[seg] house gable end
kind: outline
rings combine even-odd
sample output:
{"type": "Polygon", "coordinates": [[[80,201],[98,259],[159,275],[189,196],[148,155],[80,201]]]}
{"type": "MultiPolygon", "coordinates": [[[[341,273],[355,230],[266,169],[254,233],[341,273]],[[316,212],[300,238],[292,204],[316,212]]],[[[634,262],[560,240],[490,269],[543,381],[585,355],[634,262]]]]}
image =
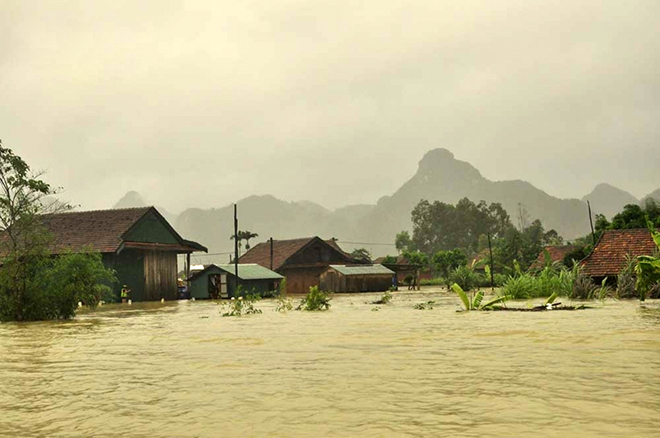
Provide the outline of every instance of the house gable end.
{"type": "Polygon", "coordinates": [[[293,265],[314,264],[318,263],[323,264],[352,262],[353,260],[349,258],[321,239],[317,237],[313,239],[302,248],[286,260],[284,267],[288,265],[293,265]]]}
{"type": "Polygon", "coordinates": [[[170,244],[177,245],[182,243],[182,239],[166,221],[156,210],[152,208],[139,219],[122,237],[123,241],[134,242],[151,243],[170,244]]]}

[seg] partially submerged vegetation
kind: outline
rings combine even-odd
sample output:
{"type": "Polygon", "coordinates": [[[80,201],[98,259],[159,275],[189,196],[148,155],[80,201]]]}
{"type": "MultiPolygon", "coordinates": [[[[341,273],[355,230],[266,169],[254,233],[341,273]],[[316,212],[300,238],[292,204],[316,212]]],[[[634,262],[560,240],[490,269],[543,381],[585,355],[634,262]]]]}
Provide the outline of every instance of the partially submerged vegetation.
{"type": "Polygon", "coordinates": [[[319,311],[328,310],[331,306],[330,302],[331,298],[328,292],[323,291],[318,288],[318,286],[311,286],[309,292],[301,301],[296,310],[311,311],[319,311]]]}
{"type": "Polygon", "coordinates": [[[259,297],[256,295],[245,295],[247,296],[232,297],[230,301],[222,307],[221,313],[223,317],[227,317],[240,316],[254,314],[262,314],[261,310],[255,307],[255,303],[259,301],[259,297]]]}
{"type": "Polygon", "coordinates": [[[478,310],[489,310],[493,309],[495,305],[505,302],[508,298],[507,296],[500,296],[492,299],[484,303],[482,303],[484,296],[484,292],[481,290],[476,293],[472,299],[470,299],[464,290],[456,283],[452,285],[452,289],[462,301],[465,311],[478,310]]]}
{"type": "MultiPolygon", "coordinates": [[[[638,256],[635,268],[635,273],[637,276],[637,282],[636,284],[640,300],[644,301],[648,293],[656,286],[660,283],[660,256],[657,255],[653,256],[638,256]]],[[[653,223],[649,220],[647,220],[647,225],[655,243],[660,252],[660,234],[656,231],[653,223]]]]}
{"type": "Polygon", "coordinates": [[[380,305],[384,305],[389,304],[392,299],[392,292],[393,291],[389,290],[382,295],[380,299],[372,302],[371,304],[380,305]]]}
{"type": "Polygon", "coordinates": [[[68,205],[48,201],[46,197],[58,191],[40,179],[41,174],[32,172],[28,164],[12,151],[0,145],[0,251],[1,255],[0,282],[0,321],[30,321],[73,318],[78,305],[96,306],[101,300],[113,300],[110,285],[116,282],[115,272],[103,266],[101,255],[91,250],[75,253],[52,255],[49,250],[52,238],[44,229],[42,222],[44,215],[69,210],[68,205]]]}

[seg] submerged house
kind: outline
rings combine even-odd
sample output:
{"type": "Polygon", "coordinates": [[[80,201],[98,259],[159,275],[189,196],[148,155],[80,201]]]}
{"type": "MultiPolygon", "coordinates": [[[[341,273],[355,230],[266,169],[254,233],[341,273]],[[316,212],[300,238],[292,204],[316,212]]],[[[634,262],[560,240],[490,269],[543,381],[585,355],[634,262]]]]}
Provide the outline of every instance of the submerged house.
{"type": "Polygon", "coordinates": [[[386,257],[380,257],[374,260],[374,264],[378,264],[382,265],[396,274],[395,281],[396,279],[395,287],[401,285],[406,284],[406,278],[414,278],[416,270],[420,270],[419,280],[425,280],[433,277],[433,273],[423,270],[427,267],[410,264],[406,258],[402,256],[391,257],[393,256],[388,256],[386,257]]]}
{"type": "Polygon", "coordinates": [[[394,284],[395,272],[379,264],[369,265],[331,265],[320,275],[320,289],[332,292],[379,292],[389,290],[394,284]]]}
{"type": "Polygon", "coordinates": [[[577,248],[576,246],[572,245],[564,245],[562,246],[546,246],[539,254],[534,262],[530,266],[528,270],[531,271],[540,271],[545,267],[547,262],[546,257],[546,251],[549,257],[549,262],[552,264],[558,263],[562,263],[565,257],[577,248]]]}
{"type": "Polygon", "coordinates": [[[91,250],[100,252],[105,266],[115,270],[119,283],[112,286],[118,298],[119,292],[124,283],[131,289],[130,298],[134,301],[172,300],[177,299],[177,255],[201,251],[206,252],[207,248],[195,242],[183,239],[154,207],[73,212],[45,215],[42,220],[44,226],[53,238],[50,249],[53,254],[91,250]]]}
{"type": "Polygon", "coordinates": [[[192,274],[189,278],[189,290],[191,298],[200,299],[211,299],[236,297],[239,284],[247,293],[257,293],[261,295],[267,292],[277,290],[281,281],[284,277],[275,272],[256,264],[238,264],[238,282],[236,279],[235,264],[211,264],[204,265],[203,269],[192,274]]]}
{"type": "Polygon", "coordinates": [[[239,264],[252,263],[268,268],[286,277],[286,287],[288,293],[307,293],[310,287],[319,285],[320,277],[327,267],[334,264],[353,264],[357,262],[350,255],[341,250],[334,240],[326,241],[318,237],[305,238],[286,240],[270,240],[256,245],[239,258],[239,264]]]}
{"type": "Polygon", "coordinates": [[[582,267],[583,273],[591,277],[599,284],[606,276],[611,280],[616,280],[617,276],[624,268],[629,258],[644,255],[654,255],[658,250],[648,229],[644,228],[632,229],[608,230],[604,231],[591,253],[579,263],[582,267]]]}

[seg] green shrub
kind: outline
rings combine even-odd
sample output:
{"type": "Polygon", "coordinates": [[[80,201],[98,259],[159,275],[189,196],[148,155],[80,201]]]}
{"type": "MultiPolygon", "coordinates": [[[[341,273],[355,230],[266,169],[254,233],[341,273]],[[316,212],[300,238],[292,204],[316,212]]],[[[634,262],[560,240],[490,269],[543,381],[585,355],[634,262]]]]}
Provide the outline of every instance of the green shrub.
{"type": "Polygon", "coordinates": [[[615,295],[617,299],[624,299],[637,298],[636,284],[636,280],[634,273],[635,260],[627,255],[624,267],[617,277],[617,283],[615,295]]]}
{"type": "Polygon", "coordinates": [[[18,301],[14,292],[17,287],[11,273],[15,265],[12,260],[6,260],[0,272],[0,321],[16,320],[31,321],[58,319],[69,319],[74,317],[79,302],[93,308],[102,300],[107,301],[112,300],[112,290],[109,286],[117,281],[114,271],[104,267],[100,252],[86,251],[79,253],[67,253],[58,257],[36,256],[19,262],[23,270],[20,288],[23,292],[18,301]]]}
{"type": "Polygon", "coordinates": [[[276,306],[275,311],[284,313],[293,309],[293,305],[291,300],[284,297],[279,297],[276,306]]]}
{"type": "Polygon", "coordinates": [[[580,271],[578,271],[573,283],[573,287],[572,292],[568,297],[572,299],[581,299],[586,300],[593,299],[595,295],[598,288],[597,287],[591,278],[585,275],[580,271]]]}
{"type": "Polygon", "coordinates": [[[392,295],[391,291],[386,291],[379,300],[373,302],[370,304],[388,304],[392,299],[392,295]]]}
{"type": "Polygon", "coordinates": [[[331,305],[330,303],[331,299],[328,293],[324,291],[319,290],[318,286],[311,287],[309,292],[301,301],[296,310],[313,311],[319,311],[328,310],[331,305]]]}
{"type": "Polygon", "coordinates": [[[518,276],[510,276],[505,282],[500,292],[500,296],[507,296],[511,299],[517,300],[533,298],[540,296],[537,286],[536,278],[530,274],[523,274],[518,276]]]}
{"type": "Polygon", "coordinates": [[[472,289],[477,286],[479,280],[476,273],[468,266],[460,266],[450,273],[450,282],[453,283],[458,284],[463,290],[468,291],[472,289]]]}
{"type": "Polygon", "coordinates": [[[254,307],[254,304],[260,299],[255,295],[248,295],[244,297],[240,295],[238,298],[232,297],[228,305],[224,305],[221,311],[223,317],[242,316],[252,314],[262,314],[261,310],[254,307]]]}

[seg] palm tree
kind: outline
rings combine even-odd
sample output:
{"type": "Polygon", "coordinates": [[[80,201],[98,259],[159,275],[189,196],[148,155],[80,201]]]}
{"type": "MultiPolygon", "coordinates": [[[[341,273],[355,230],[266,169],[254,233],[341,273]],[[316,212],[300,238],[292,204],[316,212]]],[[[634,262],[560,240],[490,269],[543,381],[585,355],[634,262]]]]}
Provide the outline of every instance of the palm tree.
{"type": "Polygon", "coordinates": [[[229,238],[232,240],[237,239],[238,241],[239,253],[240,255],[240,250],[242,247],[242,241],[245,240],[246,244],[246,249],[248,250],[250,249],[249,240],[253,238],[258,237],[258,234],[246,230],[244,231],[239,230],[237,234],[238,235],[233,235],[229,238]]]}

